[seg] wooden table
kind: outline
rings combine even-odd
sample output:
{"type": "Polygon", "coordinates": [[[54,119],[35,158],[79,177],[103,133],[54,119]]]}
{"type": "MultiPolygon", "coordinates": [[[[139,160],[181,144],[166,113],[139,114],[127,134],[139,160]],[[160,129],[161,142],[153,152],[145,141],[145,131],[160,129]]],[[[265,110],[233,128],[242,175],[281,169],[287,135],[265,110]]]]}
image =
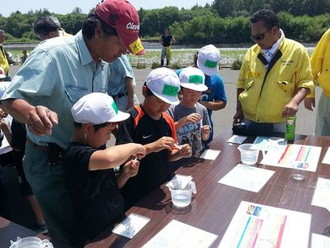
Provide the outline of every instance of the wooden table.
{"type": "Polygon", "coordinates": [[[236,164],[240,162],[240,155],[236,145],[231,145],[226,142],[233,134],[229,130],[219,136],[210,144],[210,148],[222,150],[220,154],[215,161],[202,161],[179,169],[176,174],[191,175],[196,183],[198,193],[195,196],[192,202],[190,211],[184,214],[174,214],[169,211],[169,205],[171,201],[169,191],[164,185],[147,196],[135,206],[130,209],[126,214],[135,213],[151,218],[150,222],[131,240],[109,232],[107,237],[102,240],[87,246],[88,247],[140,247],[148,241],[171,221],[174,219],[212,233],[219,236],[212,247],[218,246],[228,226],[234,215],[237,208],[242,200],[287,209],[309,213],[312,215],[311,227],[311,232],[322,234],[325,228],[330,225],[330,213],[324,208],[313,206],[311,204],[312,199],[318,177],[330,178],[330,165],[320,164],[330,143],[330,137],[310,136],[297,136],[295,140],[296,144],[314,145],[323,147],[320,158],[318,167],[316,172],[306,172],[306,182],[295,182],[290,178],[291,170],[286,168],[274,167],[262,165],[258,165],[258,167],[270,169],[276,172],[266,185],[261,189],[259,193],[255,193],[235,188],[217,183],[217,181],[229,172],[236,164]]]}
{"type": "Polygon", "coordinates": [[[22,238],[30,236],[36,236],[40,238],[41,239],[46,239],[44,238],[50,239],[46,236],[41,234],[36,235],[36,232],[34,231],[19,225],[4,218],[0,216],[0,247],[8,247],[11,245],[10,241],[16,241],[18,237],[22,238]]]}

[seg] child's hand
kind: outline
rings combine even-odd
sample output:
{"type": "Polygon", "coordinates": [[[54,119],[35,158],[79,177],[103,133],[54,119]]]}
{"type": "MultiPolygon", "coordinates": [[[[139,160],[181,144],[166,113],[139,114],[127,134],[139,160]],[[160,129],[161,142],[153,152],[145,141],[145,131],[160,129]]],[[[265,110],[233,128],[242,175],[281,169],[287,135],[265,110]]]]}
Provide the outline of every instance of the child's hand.
{"type": "Polygon", "coordinates": [[[201,115],[197,113],[193,113],[185,117],[186,118],[185,122],[188,123],[192,122],[195,123],[200,121],[201,119],[201,115]]]}
{"type": "Polygon", "coordinates": [[[133,177],[137,175],[139,167],[139,163],[141,163],[136,159],[135,159],[128,161],[124,166],[124,174],[128,177],[133,177]]]}
{"type": "Polygon", "coordinates": [[[7,128],[8,128],[7,125],[6,121],[2,118],[0,118],[0,129],[4,130],[2,129],[7,128]]]}
{"type": "Polygon", "coordinates": [[[174,146],[175,141],[174,140],[172,137],[165,136],[161,138],[154,142],[153,143],[153,152],[158,152],[162,150],[167,149],[171,151],[174,146]]]}
{"type": "Polygon", "coordinates": [[[0,109],[0,117],[1,119],[7,117],[8,115],[1,107],[0,109]]]}
{"type": "Polygon", "coordinates": [[[179,152],[182,157],[191,157],[192,153],[192,150],[189,144],[184,144],[182,145],[181,146],[181,150],[180,148],[179,152]]]}
{"type": "Polygon", "coordinates": [[[211,127],[209,125],[205,125],[201,127],[201,131],[202,135],[206,135],[210,134],[211,130],[211,127]]]}
{"type": "Polygon", "coordinates": [[[201,130],[202,140],[206,141],[207,140],[211,137],[210,136],[211,131],[212,131],[210,126],[209,125],[205,125],[201,127],[201,130]]]}

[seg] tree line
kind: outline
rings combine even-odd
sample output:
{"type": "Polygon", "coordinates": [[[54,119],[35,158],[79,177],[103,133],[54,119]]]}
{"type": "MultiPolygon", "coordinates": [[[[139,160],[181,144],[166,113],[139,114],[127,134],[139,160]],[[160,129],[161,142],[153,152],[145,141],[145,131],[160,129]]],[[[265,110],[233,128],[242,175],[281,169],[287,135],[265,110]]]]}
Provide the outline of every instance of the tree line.
{"type": "MultiPolygon", "coordinates": [[[[204,6],[195,6],[190,9],[179,9],[176,7],[167,7],[159,9],[146,10],[142,8],[138,11],[140,16],[141,26],[140,32],[143,39],[157,40],[161,35],[164,28],[168,27],[171,33],[179,44],[194,44],[198,45],[207,43],[222,44],[234,44],[251,43],[250,34],[250,23],[249,18],[254,12],[262,8],[267,8],[271,9],[278,14],[281,26],[285,33],[286,37],[295,39],[301,42],[316,42],[329,27],[330,15],[330,0],[215,0],[211,5],[207,4],[204,6]]],[[[13,13],[8,17],[4,17],[0,15],[0,29],[4,29],[7,34],[7,42],[32,42],[38,39],[33,33],[32,26],[35,20],[41,16],[48,15],[54,15],[59,19],[66,32],[73,34],[77,33],[81,28],[87,13],[82,13],[81,8],[75,8],[71,13],[63,15],[61,14],[51,13],[46,9],[24,13],[17,11],[13,13]]]]}

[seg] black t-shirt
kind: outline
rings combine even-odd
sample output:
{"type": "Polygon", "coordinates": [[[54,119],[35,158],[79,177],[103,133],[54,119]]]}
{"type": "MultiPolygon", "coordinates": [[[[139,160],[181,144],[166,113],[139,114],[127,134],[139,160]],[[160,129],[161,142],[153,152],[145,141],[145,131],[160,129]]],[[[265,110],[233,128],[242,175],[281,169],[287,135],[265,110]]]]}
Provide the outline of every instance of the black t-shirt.
{"type": "Polygon", "coordinates": [[[67,187],[72,200],[74,216],[73,217],[74,226],[73,235],[75,244],[83,244],[94,239],[98,235],[107,228],[112,227],[114,223],[122,217],[124,212],[124,200],[117,185],[115,174],[113,169],[89,171],[88,166],[91,155],[98,150],[84,144],[75,142],[71,142],[63,158],[64,175],[67,187]]]}
{"type": "MultiPolygon", "coordinates": [[[[168,160],[170,153],[167,149],[160,151],[151,153],[141,159],[138,174],[134,177],[130,178],[121,190],[125,200],[125,206],[130,207],[148,193],[169,179],[171,175],[171,170],[168,164],[168,160]]],[[[144,145],[155,141],[164,136],[172,136],[176,141],[176,134],[173,119],[167,114],[164,112],[159,120],[155,120],[145,113],[140,106],[136,106],[129,110],[130,116],[127,120],[120,124],[117,137],[117,144],[122,144],[132,142],[144,145]]]]}
{"type": "Polygon", "coordinates": [[[163,43],[162,45],[165,47],[167,47],[171,45],[172,36],[170,35],[166,36],[162,35],[162,38],[161,36],[163,43]]]}

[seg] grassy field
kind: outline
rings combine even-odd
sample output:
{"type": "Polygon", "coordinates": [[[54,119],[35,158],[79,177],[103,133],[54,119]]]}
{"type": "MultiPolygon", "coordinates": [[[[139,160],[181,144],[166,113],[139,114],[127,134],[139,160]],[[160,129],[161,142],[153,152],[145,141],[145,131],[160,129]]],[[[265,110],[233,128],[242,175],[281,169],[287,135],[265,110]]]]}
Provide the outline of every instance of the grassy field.
{"type": "MultiPolygon", "coordinates": [[[[130,59],[133,66],[138,67],[145,67],[143,68],[149,67],[153,64],[160,64],[160,57],[161,53],[160,49],[149,49],[144,56],[138,56],[130,55],[130,59]]],[[[172,56],[171,65],[177,65],[180,67],[186,66],[192,64],[194,55],[199,49],[172,49],[172,56]]],[[[221,56],[221,60],[220,64],[226,65],[231,64],[238,59],[242,59],[247,49],[223,49],[225,50],[220,49],[221,56]]]]}
{"type": "MultiPolygon", "coordinates": [[[[138,56],[130,55],[131,62],[134,67],[149,68],[154,64],[160,64],[160,56],[161,52],[160,49],[147,49],[145,56],[138,56]]],[[[192,63],[194,54],[199,50],[197,49],[172,49],[172,57],[171,64],[180,67],[186,66],[192,63]]],[[[224,48],[224,50],[220,49],[221,57],[221,63],[226,65],[231,64],[237,59],[241,59],[246,51],[246,49],[234,49],[236,48],[230,49],[224,48]]],[[[20,62],[20,57],[22,53],[20,50],[8,50],[13,56],[15,61],[20,62]]]]}

